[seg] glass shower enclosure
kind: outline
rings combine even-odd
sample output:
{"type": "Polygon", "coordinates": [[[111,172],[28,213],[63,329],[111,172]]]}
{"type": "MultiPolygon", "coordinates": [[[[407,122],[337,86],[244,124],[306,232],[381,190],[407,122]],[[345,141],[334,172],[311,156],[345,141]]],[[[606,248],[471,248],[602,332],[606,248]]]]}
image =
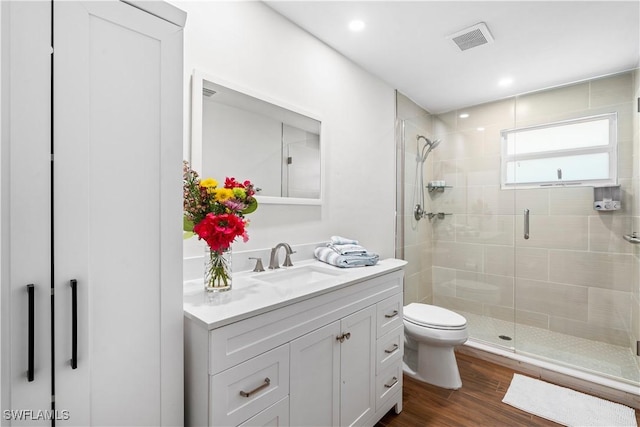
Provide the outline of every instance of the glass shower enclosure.
{"type": "Polygon", "coordinates": [[[471,339],[496,348],[525,355],[636,386],[640,384],[639,358],[635,353],[640,334],[640,245],[634,244],[633,233],[640,232],[639,167],[640,150],[636,99],[640,96],[639,74],[637,70],[434,115],[428,114],[398,94],[399,179],[405,184],[399,187],[398,255],[409,261],[405,284],[405,302],[433,303],[465,314],[471,339]],[[421,165],[417,140],[419,135],[442,141],[421,165]],[[420,185],[425,192],[423,212],[434,214],[415,219],[415,204],[420,201],[420,185]],[[420,167],[425,180],[420,183],[420,167]]]}

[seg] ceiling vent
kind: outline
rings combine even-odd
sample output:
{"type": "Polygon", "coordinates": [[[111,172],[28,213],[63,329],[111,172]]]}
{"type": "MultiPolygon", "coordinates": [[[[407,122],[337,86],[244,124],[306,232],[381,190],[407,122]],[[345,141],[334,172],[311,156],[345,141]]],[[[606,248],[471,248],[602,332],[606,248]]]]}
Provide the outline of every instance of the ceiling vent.
{"type": "Polygon", "coordinates": [[[448,36],[446,37],[453,41],[461,51],[463,51],[486,44],[492,43],[494,40],[489,30],[484,22],[479,23],[448,36]]]}
{"type": "Polygon", "coordinates": [[[207,97],[210,97],[217,93],[213,90],[205,87],[203,87],[203,95],[207,97]]]}

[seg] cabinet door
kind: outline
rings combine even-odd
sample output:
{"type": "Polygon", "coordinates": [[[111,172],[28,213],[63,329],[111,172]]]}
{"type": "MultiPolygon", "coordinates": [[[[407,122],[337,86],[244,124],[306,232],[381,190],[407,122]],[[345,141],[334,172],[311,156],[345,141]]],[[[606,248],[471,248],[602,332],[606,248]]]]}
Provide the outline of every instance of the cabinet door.
{"type": "Polygon", "coordinates": [[[341,324],[341,334],[349,334],[347,339],[341,344],[341,409],[340,426],[363,425],[375,411],[375,392],[376,328],[376,306],[371,306],[342,319],[341,324]]]}
{"type": "Polygon", "coordinates": [[[286,427],[290,425],[289,420],[289,398],[285,396],[285,398],[243,423],[238,426],[240,427],[286,427]]]}
{"type": "Polygon", "coordinates": [[[181,260],[182,86],[182,27],[122,2],[114,1],[94,2],[54,2],[54,232],[56,315],[55,391],[57,408],[68,410],[70,419],[61,425],[178,425],[182,423],[182,284],[181,260]],[[73,370],[69,363],[72,348],[70,280],[77,280],[78,331],[77,336],[77,368],[73,370]]]}
{"type": "Polygon", "coordinates": [[[340,344],[336,339],[340,332],[340,322],[334,322],[290,342],[290,426],[338,426],[340,419],[340,344]]]}
{"type": "Polygon", "coordinates": [[[3,420],[12,425],[51,425],[46,419],[33,420],[39,412],[51,409],[51,287],[50,156],[50,46],[51,12],[50,3],[45,1],[17,2],[0,2],[3,23],[0,27],[2,34],[2,91],[3,129],[0,173],[2,184],[1,224],[2,244],[0,251],[1,261],[2,307],[0,311],[2,318],[2,408],[3,420]],[[27,285],[33,284],[33,381],[28,381],[29,351],[29,309],[27,285]],[[32,416],[24,411],[34,411],[32,416]]]}

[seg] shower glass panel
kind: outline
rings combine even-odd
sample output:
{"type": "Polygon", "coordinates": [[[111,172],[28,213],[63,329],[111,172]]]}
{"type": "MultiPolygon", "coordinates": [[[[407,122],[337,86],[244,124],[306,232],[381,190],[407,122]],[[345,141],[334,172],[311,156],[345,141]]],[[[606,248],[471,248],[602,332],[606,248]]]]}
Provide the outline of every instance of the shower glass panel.
{"type": "MultiPolygon", "coordinates": [[[[594,184],[575,182],[565,185],[552,175],[559,169],[569,172],[569,166],[560,164],[567,158],[550,156],[543,160],[533,161],[518,158],[519,143],[526,144],[521,151],[531,151],[531,145],[539,142],[542,151],[548,151],[552,140],[564,136],[551,133],[535,141],[513,135],[512,144],[516,154],[509,180],[517,185],[513,191],[515,215],[515,293],[515,352],[632,384],[639,384],[640,377],[635,349],[640,305],[638,301],[638,246],[627,242],[623,236],[638,230],[638,132],[633,123],[637,116],[634,93],[638,93],[636,73],[631,72],[515,97],[515,128],[523,128],[599,115],[616,114],[617,161],[613,183],[619,185],[623,196],[620,210],[612,211],[594,211],[594,184]],[[530,176],[547,176],[553,185],[532,185],[530,176]],[[529,214],[529,234],[525,239],[525,209],[529,214]]],[[[593,179],[606,179],[608,172],[591,168],[582,178],[598,173],[593,179]]],[[[580,170],[590,168],[584,159],[571,166],[580,170]]]]}
{"type": "Polygon", "coordinates": [[[442,140],[440,148],[434,151],[433,166],[435,180],[444,180],[450,187],[443,191],[430,193],[435,210],[453,214],[433,222],[434,292],[434,303],[451,309],[465,316],[470,337],[475,341],[512,351],[516,338],[514,296],[514,192],[501,190],[500,176],[501,164],[500,130],[514,127],[514,100],[502,100],[434,116],[434,137],[442,140]]]}
{"type": "Polygon", "coordinates": [[[500,130],[514,128],[514,99],[493,102],[433,116],[433,134],[429,137],[443,141],[432,153],[432,172],[434,181],[444,181],[445,187],[439,191],[430,191],[427,197],[433,211],[444,215],[431,219],[433,254],[433,303],[464,315],[467,319],[467,328],[471,339],[508,351],[512,350],[516,339],[514,297],[514,231],[515,211],[513,190],[502,190],[500,181],[501,159],[500,130]]]}
{"type": "Polygon", "coordinates": [[[412,110],[404,119],[399,121],[401,143],[402,147],[399,151],[399,170],[403,172],[402,182],[404,186],[399,193],[401,196],[398,201],[402,209],[397,211],[404,213],[400,218],[402,231],[402,252],[401,256],[409,262],[405,272],[404,305],[414,302],[432,303],[433,294],[432,289],[432,227],[427,217],[416,219],[414,212],[417,204],[421,205],[420,209],[426,214],[432,212],[430,200],[425,187],[421,184],[433,179],[432,153],[422,162],[420,149],[425,144],[417,139],[419,135],[430,135],[431,125],[430,115],[421,115],[412,110]],[[424,203],[420,202],[423,192],[424,192],[424,203]]]}

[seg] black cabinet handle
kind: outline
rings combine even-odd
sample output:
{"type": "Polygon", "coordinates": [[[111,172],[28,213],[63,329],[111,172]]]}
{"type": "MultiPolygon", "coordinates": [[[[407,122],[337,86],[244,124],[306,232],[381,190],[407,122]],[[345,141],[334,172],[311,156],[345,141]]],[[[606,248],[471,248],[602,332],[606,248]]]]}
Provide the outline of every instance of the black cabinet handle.
{"type": "Polygon", "coordinates": [[[72,292],[72,307],[71,305],[72,313],[72,347],[71,368],[76,370],[77,366],[77,280],[73,279],[70,280],[70,284],[72,292]]]}
{"type": "Polygon", "coordinates": [[[392,318],[398,315],[399,314],[398,310],[394,310],[391,314],[385,314],[385,318],[392,318]]]}
{"type": "Polygon", "coordinates": [[[34,361],[35,339],[34,334],[35,330],[35,326],[34,322],[35,320],[34,299],[35,288],[33,284],[27,285],[28,299],[28,366],[27,377],[29,382],[34,381],[34,361]]]}

